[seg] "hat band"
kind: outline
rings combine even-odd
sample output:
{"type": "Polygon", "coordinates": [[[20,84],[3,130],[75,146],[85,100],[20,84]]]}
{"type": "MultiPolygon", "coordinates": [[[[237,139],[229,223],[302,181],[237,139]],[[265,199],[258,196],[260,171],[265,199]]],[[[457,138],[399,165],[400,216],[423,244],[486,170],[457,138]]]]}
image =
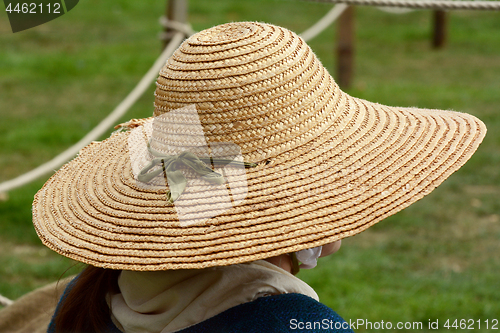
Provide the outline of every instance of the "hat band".
{"type": "Polygon", "coordinates": [[[230,165],[242,166],[246,168],[252,168],[257,166],[257,163],[242,162],[230,159],[223,159],[208,157],[199,157],[188,151],[184,151],[177,155],[164,155],[159,152],[152,149],[148,141],[148,150],[155,158],[140,171],[137,177],[139,181],[146,183],[161,174],[166,178],[170,189],[167,194],[167,200],[171,203],[178,199],[185,189],[187,185],[187,181],[182,172],[178,170],[179,166],[184,165],[191,169],[203,179],[215,184],[220,185],[224,183],[225,179],[220,173],[216,172],[206,165],[205,163],[221,165],[230,165]],[[162,168],[151,171],[151,169],[161,164],[162,168]]]}

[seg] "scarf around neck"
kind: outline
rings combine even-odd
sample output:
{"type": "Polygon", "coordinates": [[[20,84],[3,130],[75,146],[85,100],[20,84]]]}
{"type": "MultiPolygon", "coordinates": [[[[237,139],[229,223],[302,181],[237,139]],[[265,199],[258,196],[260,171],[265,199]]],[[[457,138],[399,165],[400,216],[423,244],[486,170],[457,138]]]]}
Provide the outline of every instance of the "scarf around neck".
{"type": "Polygon", "coordinates": [[[111,309],[112,319],[116,326],[125,333],[162,333],[173,332],[201,322],[240,304],[253,301],[259,297],[271,294],[298,293],[304,294],[318,300],[318,296],[310,286],[288,272],[264,260],[254,262],[220,267],[214,267],[203,269],[144,272],[134,271],[122,271],[118,280],[120,293],[108,296],[108,303],[111,309]]]}

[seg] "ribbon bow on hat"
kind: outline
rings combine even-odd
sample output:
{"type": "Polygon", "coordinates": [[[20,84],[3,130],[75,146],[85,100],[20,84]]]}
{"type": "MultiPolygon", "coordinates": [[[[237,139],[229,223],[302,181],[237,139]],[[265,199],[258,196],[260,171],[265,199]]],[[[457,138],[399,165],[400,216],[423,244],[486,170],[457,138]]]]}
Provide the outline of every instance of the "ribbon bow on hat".
{"type": "Polygon", "coordinates": [[[184,151],[177,155],[164,155],[157,151],[153,150],[148,141],[148,150],[155,158],[141,170],[137,177],[139,181],[146,183],[150,181],[154,178],[163,173],[167,179],[170,190],[167,194],[167,200],[171,203],[178,199],[185,189],[187,184],[187,180],[181,171],[176,169],[182,164],[190,168],[194,171],[202,178],[214,184],[219,185],[223,184],[225,180],[223,176],[209,167],[204,163],[219,164],[226,165],[231,164],[239,166],[244,166],[245,168],[256,167],[257,163],[242,162],[230,159],[220,159],[209,157],[199,157],[188,151],[184,151]],[[150,172],[152,168],[162,163],[162,168],[150,172]]]}

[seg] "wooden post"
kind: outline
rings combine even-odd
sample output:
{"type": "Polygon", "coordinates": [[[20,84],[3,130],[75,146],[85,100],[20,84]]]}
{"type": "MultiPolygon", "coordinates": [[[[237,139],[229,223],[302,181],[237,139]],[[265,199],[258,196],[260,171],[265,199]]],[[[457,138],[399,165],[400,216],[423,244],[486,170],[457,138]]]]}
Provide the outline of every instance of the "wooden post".
{"type": "Polygon", "coordinates": [[[433,11],[433,34],[432,47],[436,49],[442,48],[445,46],[447,38],[447,15],[445,11],[441,10],[433,11]]]}
{"type": "Polygon", "coordinates": [[[337,75],[335,79],[339,86],[347,90],[351,85],[353,73],[354,59],[354,6],[349,6],[341,15],[338,20],[337,29],[337,75]]]}
{"type": "MultiPolygon", "coordinates": [[[[165,13],[165,17],[169,20],[181,23],[187,23],[188,9],[188,0],[167,0],[167,4],[165,13]]],[[[164,32],[162,36],[163,44],[164,49],[172,37],[173,33],[172,29],[168,28],[169,27],[164,27],[164,32]]]]}

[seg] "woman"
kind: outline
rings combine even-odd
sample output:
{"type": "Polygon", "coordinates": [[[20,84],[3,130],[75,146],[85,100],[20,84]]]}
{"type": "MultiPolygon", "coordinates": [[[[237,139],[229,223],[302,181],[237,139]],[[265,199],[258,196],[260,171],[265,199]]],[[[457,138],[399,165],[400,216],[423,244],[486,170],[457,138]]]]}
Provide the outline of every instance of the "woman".
{"type": "Polygon", "coordinates": [[[154,118],[130,121],[104,142],[91,144],[53,176],[36,195],[33,207],[33,221],[39,237],[51,249],[90,266],[70,284],[59,305],[49,332],[196,332],[201,331],[246,332],[292,331],[303,327],[312,330],[351,331],[337,314],[320,303],[314,291],[293,275],[301,267],[314,266],[316,258],[337,251],[342,239],[356,234],[413,203],[429,193],[470,158],[487,132],[484,124],[474,116],[448,111],[389,107],[354,98],[342,92],[303,40],[284,28],[252,22],[223,24],[193,35],[180,46],[161,71],[157,83],[154,118]]]}

